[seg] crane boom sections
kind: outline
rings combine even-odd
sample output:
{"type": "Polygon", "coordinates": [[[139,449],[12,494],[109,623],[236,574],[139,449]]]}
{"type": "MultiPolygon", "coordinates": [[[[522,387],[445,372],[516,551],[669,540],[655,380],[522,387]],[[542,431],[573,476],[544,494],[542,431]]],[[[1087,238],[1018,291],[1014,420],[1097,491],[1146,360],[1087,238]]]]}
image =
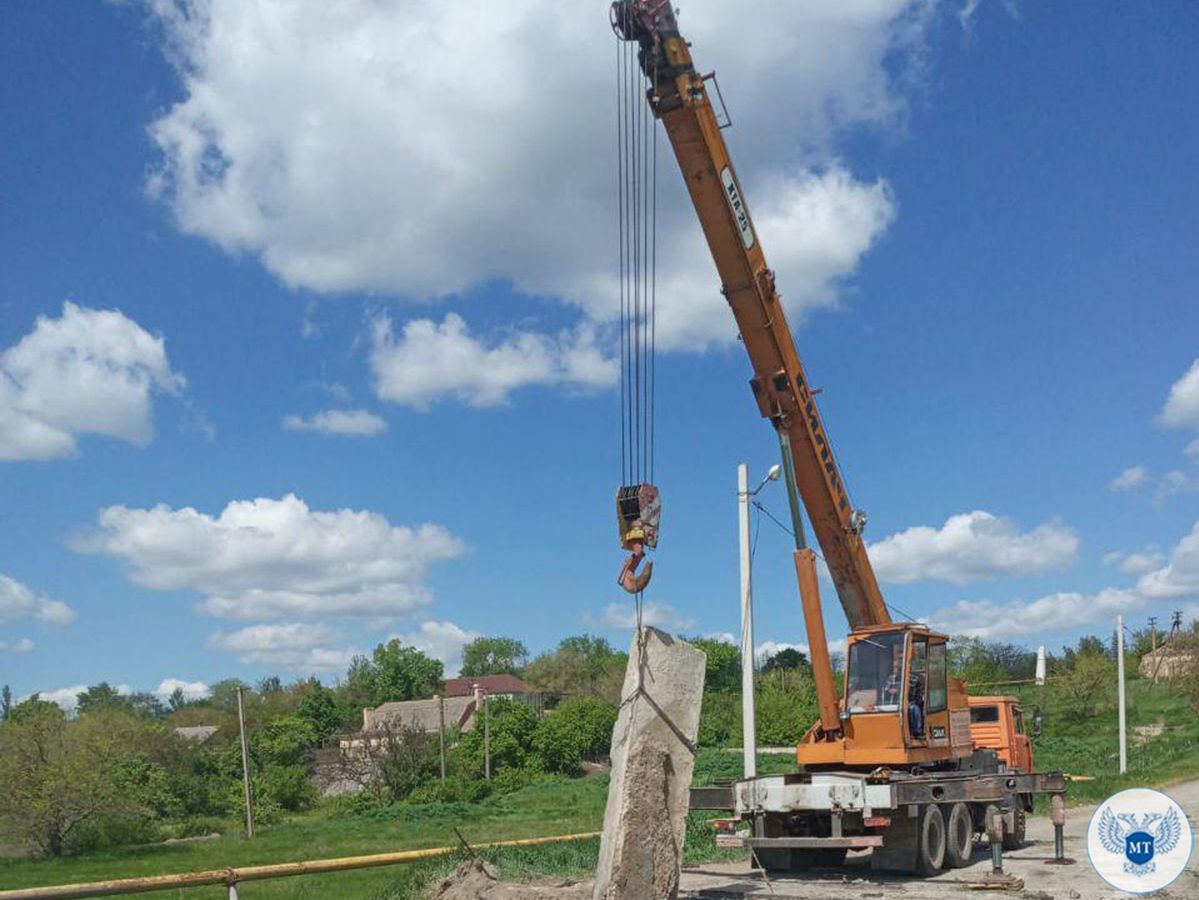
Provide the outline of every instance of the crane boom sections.
{"type": "Polygon", "coordinates": [[[861,536],[863,519],[852,506],[782,307],[773,272],[768,266],[705,83],[712,76],[701,76],[694,67],[687,42],[680,36],[669,0],[618,0],[613,5],[613,26],[619,37],[640,42],[640,63],[651,85],[647,100],[664,126],[692,200],[754,372],[750,384],[761,412],[790,443],[796,484],[851,628],[885,625],[891,621],[861,536]]]}

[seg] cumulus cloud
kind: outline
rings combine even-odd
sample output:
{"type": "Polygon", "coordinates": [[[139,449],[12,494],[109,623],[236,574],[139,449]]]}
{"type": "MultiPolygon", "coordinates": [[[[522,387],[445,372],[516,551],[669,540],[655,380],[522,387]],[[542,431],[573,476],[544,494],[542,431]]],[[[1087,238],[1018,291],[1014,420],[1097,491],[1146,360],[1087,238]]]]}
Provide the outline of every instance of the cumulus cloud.
{"type": "Polygon", "coordinates": [[[28,638],[21,638],[14,641],[6,640],[0,640],[0,652],[17,653],[24,653],[32,651],[35,646],[32,640],[28,638]]]}
{"type": "MultiPolygon", "coordinates": [[[[669,631],[678,632],[688,631],[696,626],[695,620],[687,617],[670,605],[654,601],[644,601],[642,608],[642,623],[669,631]]],[[[637,618],[635,605],[631,603],[612,603],[605,608],[595,623],[606,627],[622,629],[636,628],[637,618]]],[[[588,616],[588,622],[593,620],[588,616]]]]}
{"type": "Polygon", "coordinates": [[[1103,558],[1103,564],[1111,566],[1118,566],[1121,571],[1131,574],[1142,574],[1156,569],[1161,566],[1165,559],[1164,555],[1155,547],[1149,547],[1144,550],[1125,554],[1119,551],[1115,551],[1105,554],[1103,558]]]}
{"type": "Polygon", "coordinates": [[[1094,593],[1058,592],[1030,601],[993,602],[988,600],[963,602],[939,611],[932,617],[933,624],[943,629],[972,636],[1003,639],[1024,635],[1070,631],[1089,624],[1109,620],[1117,614],[1126,614],[1143,610],[1156,601],[1169,601],[1174,608],[1182,601],[1199,601],[1199,521],[1176,545],[1167,559],[1154,547],[1127,555],[1117,552],[1106,554],[1103,561],[1109,565],[1120,564],[1123,571],[1140,576],[1133,587],[1111,587],[1094,593]]]}
{"type": "Polygon", "coordinates": [[[415,647],[431,657],[440,660],[443,664],[446,677],[457,676],[462,664],[462,653],[465,645],[482,636],[480,632],[464,629],[452,622],[428,620],[422,623],[417,631],[394,635],[401,643],[415,647]]]}
{"type": "Polygon", "coordinates": [[[1084,625],[1144,608],[1145,600],[1137,591],[1118,588],[1109,588],[1096,593],[1059,592],[1030,601],[1013,601],[999,604],[989,601],[961,601],[949,608],[940,610],[931,617],[931,625],[951,633],[986,639],[1009,639],[1029,635],[1051,634],[1076,629],[1084,625]]]}
{"type": "Polygon", "coordinates": [[[1138,581],[1137,590],[1150,599],[1199,599],[1199,522],[1196,522],[1190,533],[1181,539],[1171,552],[1169,560],[1164,566],[1147,572],[1138,581]]]}
{"type": "Polygon", "coordinates": [[[0,354],[0,461],[43,460],[75,454],[78,434],[100,434],[143,446],[152,440],[151,395],[156,392],[179,394],[185,380],[170,369],[163,338],[155,337],[117,310],[93,310],[67,301],[60,317],[38,316],[33,331],[0,354]]]}
{"type": "Polygon", "coordinates": [[[486,341],[471,334],[464,320],[451,312],[440,324],[427,318],[408,321],[397,338],[390,320],[382,316],[375,322],[370,362],[379,398],[423,411],[436,401],[452,395],[466,405],[482,407],[506,403],[512,390],[531,385],[562,385],[592,389],[616,383],[618,362],[600,351],[593,328],[585,326],[551,337],[518,329],[504,334],[497,340],[486,341]]]}
{"type": "MultiPolygon", "coordinates": [[[[482,283],[504,281],[523,293],[559,300],[582,310],[584,321],[602,325],[618,314],[614,122],[596,109],[613,100],[615,45],[600,8],[590,4],[527,0],[505,5],[351,0],[314,10],[282,0],[149,0],[181,83],[182,97],[149,126],[160,158],[147,187],[168,205],[180,229],[235,253],[250,253],[285,283],[321,292],[373,291],[424,301],[452,296],[482,283]],[[544,61],[560,58],[569,47],[570,65],[548,78],[544,61]],[[446,65],[447,47],[471,66],[446,65]],[[479,90],[478,72],[503,73],[479,90]]],[[[892,78],[918,57],[929,6],[919,0],[884,0],[868,4],[762,3],[749,23],[738,5],[701,0],[684,12],[684,25],[706,68],[717,67],[735,119],[753,130],[728,132],[741,164],[741,177],[790,314],[835,300],[838,288],[893,219],[896,207],[885,182],[859,180],[839,163],[833,146],[856,125],[889,126],[903,115],[892,78]]],[[[732,340],[734,328],[665,138],[660,139],[658,220],[658,346],[691,347],[732,340]]]]}
{"type": "Polygon", "coordinates": [[[1184,449],[1184,455],[1190,458],[1199,459],[1199,438],[1196,438],[1188,443],[1184,449]]]}
{"type": "Polygon", "coordinates": [[[1138,465],[1124,470],[1110,482],[1109,487],[1114,492],[1121,492],[1133,489],[1145,483],[1148,473],[1144,467],[1138,465]]]}
{"type": "Polygon", "coordinates": [[[172,677],[163,679],[152,693],[161,700],[166,701],[174,694],[176,690],[181,691],[184,698],[190,701],[202,699],[206,697],[211,693],[209,685],[202,681],[188,681],[172,677]]]}
{"type": "Polygon", "coordinates": [[[951,516],[940,529],[924,526],[913,527],[870,545],[869,552],[879,579],[884,582],[903,583],[925,580],[938,580],[960,585],[979,579],[1005,575],[1029,576],[1068,566],[1076,557],[1080,540],[1072,529],[1057,522],[1043,524],[1029,532],[1021,532],[1011,521],[983,511],[973,512],[951,516]]]}
{"type": "Polygon", "coordinates": [[[334,435],[368,437],[377,435],[386,430],[386,421],[381,417],[364,410],[333,409],[321,411],[308,418],[298,415],[289,415],[284,419],[283,426],[288,430],[306,432],[317,432],[334,435]]]}
{"type": "Polygon", "coordinates": [[[79,551],[110,555],[127,561],[133,583],[156,590],[195,590],[206,596],[199,608],[209,615],[238,619],[325,616],[382,616],[402,614],[431,602],[432,595],[424,580],[430,565],[457,557],[464,551],[464,543],[440,525],[393,526],[381,514],[356,510],[316,511],[290,493],[279,500],[263,498],[232,502],[216,517],[189,507],[175,509],[162,505],[146,510],[113,505],[100,511],[96,528],[74,544],[79,551]]]}
{"type": "Polygon", "coordinates": [[[281,623],[277,624],[258,624],[230,632],[219,631],[211,635],[206,643],[209,648],[236,654],[243,664],[278,667],[292,671],[308,673],[345,670],[356,652],[339,646],[341,636],[337,630],[327,625],[308,623],[281,623]]]}
{"type": "Polygon", "coordinates": [[[75,612],[65,603],[37,594],[19,581],[0,573],[0,622],[22,619],[33,619],[47,624],[63,626],[71,624],[76,618],[75,612]]]}
{"type": "Polygon", "coordinates": [[[1177,380],[1171,387],[1164,406],[1159,416],[1159,423],[1167,427],[1184,428],[1199,428],[1199,358],[1197,358],[1186,373],[1177,380]]]}

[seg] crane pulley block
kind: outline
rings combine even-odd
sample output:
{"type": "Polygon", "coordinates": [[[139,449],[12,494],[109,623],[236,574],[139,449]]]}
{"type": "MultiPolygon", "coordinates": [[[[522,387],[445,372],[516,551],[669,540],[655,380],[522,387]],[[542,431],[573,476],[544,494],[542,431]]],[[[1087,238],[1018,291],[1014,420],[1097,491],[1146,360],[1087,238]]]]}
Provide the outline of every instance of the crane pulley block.
{"type": "Polygon", "coordinates": [[[618,489],[616,502],[619,534],[622,548],[635,552],[638,544],[651,549],[656,548],[661,514],[661,499],[657,487],[651,484],[643,484],[624,486],[618,489]]]}
{"type": "Polygon", "coordinates": [[[645,556],[646,548],[656,548],[658,537],[661,512],[661,499],[657,487],[647,483],[623,486],[618,489],[616,500],[618,530],[622,547],[630,552],[621,569],[618,582],[628,593],[639,594],[648,584],[652,575],[653,564],[649,561],[641,572],[636,571],[645,556]]]}

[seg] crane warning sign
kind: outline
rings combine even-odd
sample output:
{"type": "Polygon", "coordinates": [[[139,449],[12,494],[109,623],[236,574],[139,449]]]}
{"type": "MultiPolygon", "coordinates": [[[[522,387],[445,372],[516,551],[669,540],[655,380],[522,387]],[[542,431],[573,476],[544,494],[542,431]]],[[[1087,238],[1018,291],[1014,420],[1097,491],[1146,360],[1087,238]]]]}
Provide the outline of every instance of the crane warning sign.
{"type": "Polygon", "coordinates": [[[721,179],[729,205],[739,230],[744,246],[747,250],[754,246],[755,240],[752,226],[749,217],[730,167],[725,166],[721,172],[721,179]]]}

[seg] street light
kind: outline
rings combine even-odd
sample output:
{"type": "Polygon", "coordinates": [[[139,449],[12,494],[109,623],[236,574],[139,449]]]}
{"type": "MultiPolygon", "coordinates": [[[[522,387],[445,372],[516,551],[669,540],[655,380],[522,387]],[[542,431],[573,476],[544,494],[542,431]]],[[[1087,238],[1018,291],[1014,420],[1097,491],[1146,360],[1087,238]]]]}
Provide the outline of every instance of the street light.
{"type": "Polygon", "coordinates": [[[754,690],[754,648],[751,557],[749,519],[749,500],[760,492],[769,482],[778,480],[782,472],[782,466],[775,463],[752,491],[748,490],[748,466],[743,463],[738,465],[738,498],[740,553],[742,633],[741,649],[742,673],[743,756],[745,779],[756,776],[756,732],[754,690]]]}

